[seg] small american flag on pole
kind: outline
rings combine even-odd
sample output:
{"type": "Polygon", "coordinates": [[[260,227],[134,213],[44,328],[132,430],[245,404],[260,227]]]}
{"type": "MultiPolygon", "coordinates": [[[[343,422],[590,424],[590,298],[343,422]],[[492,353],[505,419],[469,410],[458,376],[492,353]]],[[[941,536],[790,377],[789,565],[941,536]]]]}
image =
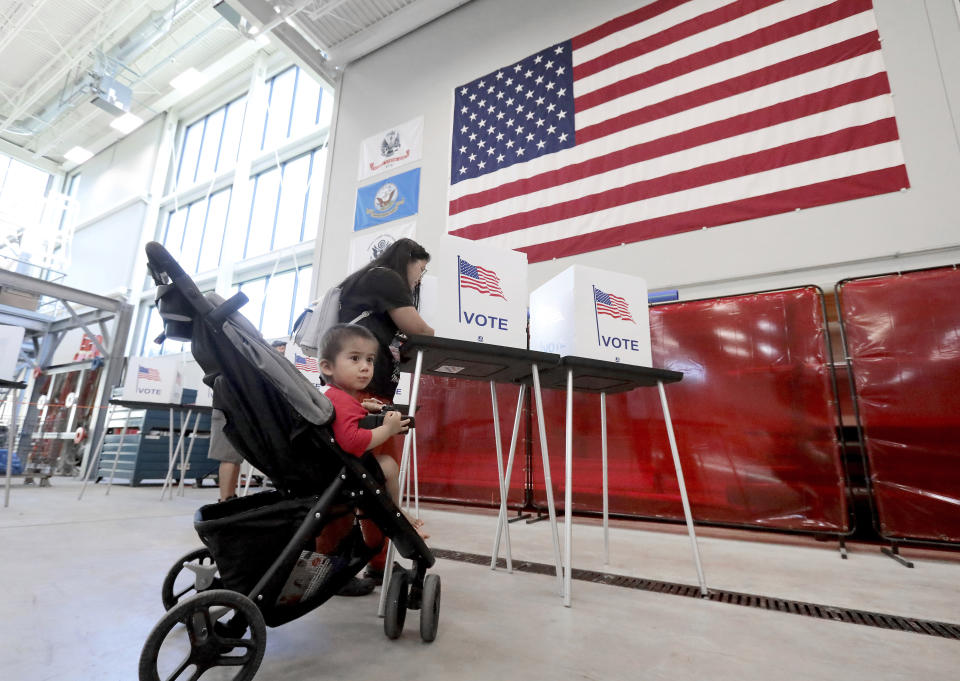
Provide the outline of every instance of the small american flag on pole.
{"type": "Polygon", "coordinates": [[[909,187],[872,0],[655,0],[637,9],[455,88],[447,232],[526,253],[531,263],[693,230],[895,191],[909,187]]]}
{"type": "Polygon", "coordinates": [[[305,371],[309,373],[319,373],[319,367],[316,358],[305,357],[295,353],[295,366],[297,369],[305,371]]]}
{"type": "Polygon", "coordinates": [[[506,299],[501,289],[499,278],[495,271],[480,266],[474,265],[459,257],[459,275],[461,288],[469,288],[490,296],[506,299]]]}
{"type": "Polygon", "coordinates": [[[156,368],[148,368],[138,364],[138,373],[137,380],[160,381],[161,379],[159,372],[156,368]]]}
{"type": "Polygon", "coordinates": [[[594,287],[594,292],[595,304],[597,313],[607,315],[615,318],[636,323],[631,316],[628,304],[624,298],[605,292],[598,288],[594,287]]]}

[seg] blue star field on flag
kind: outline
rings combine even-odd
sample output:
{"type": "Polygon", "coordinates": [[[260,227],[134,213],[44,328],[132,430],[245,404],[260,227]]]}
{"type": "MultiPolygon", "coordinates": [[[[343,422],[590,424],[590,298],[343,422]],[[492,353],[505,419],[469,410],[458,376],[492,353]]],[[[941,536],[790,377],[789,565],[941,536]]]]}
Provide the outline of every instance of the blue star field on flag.
{"type": "Polygon", "coordinates": [[[452,184],[567,148],[575,145],[574,124],[573,78],[571,41],[565,41],[545,49],[514,64],[497,70],[455,89],[455,100],[451,173],[452,184]]]}

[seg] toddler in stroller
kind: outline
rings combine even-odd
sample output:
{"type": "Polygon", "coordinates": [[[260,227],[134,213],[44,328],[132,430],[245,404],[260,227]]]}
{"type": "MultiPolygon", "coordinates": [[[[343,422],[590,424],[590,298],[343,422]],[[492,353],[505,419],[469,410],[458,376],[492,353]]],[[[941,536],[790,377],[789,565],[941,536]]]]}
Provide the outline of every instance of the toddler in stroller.
{"type": "Polygon", "coordinates": [[[440,598],[440,577],[425,572],[434,564],[434,556],[391,498],[382,481],[356,457],[339,448],[329,427],[335,413],[329,400],[314,388],[291,363],[268,346],[254,327],[235,311],[246,301],[242,292],[227,301],[202,293],[161,245],[152,242],[146,247],[149,269],[158,286],[156,307],[164,320],[166,337],[192,341],[193,355],[205,373],[204,382],[214,389],[214,406],[226,414],[224,433],[244,457],[271,479],[276,489],[199,508],[193,523],[205,547],[185,555],[169,572],[161,590],[166,612],[148,636],[140,657],[139,679],[197,679],[213,667],[234,667],[236,680],[253,678],[265,650],[266,626],[280,626],[323,604],[354,576],[381,547],[361,532],[359,517],[375,525],[403,557],[413,561],[410,569],[394,569],[388,586],[383,628],[390,639],[401,635],[407,609],[420,609],[420,638],[430,642],[436,637],[440,598]],[[327,526],[348,515],[355,519],[350,529],[318,554],[315,541],[327,526]],[[166,642],[185,633],[187,652],[170,661],[166,642]],[[196,575],[186,589],[177,586],[180,576],[196,575]]]}

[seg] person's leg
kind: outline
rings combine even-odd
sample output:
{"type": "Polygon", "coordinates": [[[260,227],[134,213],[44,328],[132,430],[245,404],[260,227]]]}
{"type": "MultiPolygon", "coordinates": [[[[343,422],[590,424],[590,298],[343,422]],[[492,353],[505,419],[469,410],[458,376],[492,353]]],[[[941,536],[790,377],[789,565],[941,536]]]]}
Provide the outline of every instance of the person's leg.
{"type": "Polygon", "coordinates": [[[219,481],[219,485],[220,501],[224,501],[236,495],[240,471],[240,464],[227,461],[221,461],[219,465],[218,477],[219,481]]]}

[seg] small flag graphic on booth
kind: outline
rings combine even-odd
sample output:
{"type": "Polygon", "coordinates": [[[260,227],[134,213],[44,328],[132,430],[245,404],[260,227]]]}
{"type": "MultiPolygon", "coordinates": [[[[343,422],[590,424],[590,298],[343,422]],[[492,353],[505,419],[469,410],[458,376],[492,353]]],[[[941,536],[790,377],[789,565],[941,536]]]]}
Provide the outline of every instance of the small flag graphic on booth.
{"type": "Polygon", "coordinates": [[[138,382],[142,380],[155,381],[160,381],[161,379],[159,372],[156,368],[149,368],[138,364],[138,374],[137,378],[138,382]]]}
{"type": "Polygon", "coordinates": [[[501,289],[499,278],[495,271],[471,264],[459,257],[459,272],[460,288],[469,288],[490,296],[506,299],[501,289]]]}
{"type": "Polygon", "coordinates": [[[595,304],[597,313],[636,323],[631,316],[628,304],[624,298],[605,292],[598,288],[594,287],[594,292],[595,304]]]}
{"type": "Polygon", "coordinates": [[[319,373],[319,368],[317,360],[315,358],[305,357],[295,353],[295,364],[296,368],[310,373],[319,373]]]}

